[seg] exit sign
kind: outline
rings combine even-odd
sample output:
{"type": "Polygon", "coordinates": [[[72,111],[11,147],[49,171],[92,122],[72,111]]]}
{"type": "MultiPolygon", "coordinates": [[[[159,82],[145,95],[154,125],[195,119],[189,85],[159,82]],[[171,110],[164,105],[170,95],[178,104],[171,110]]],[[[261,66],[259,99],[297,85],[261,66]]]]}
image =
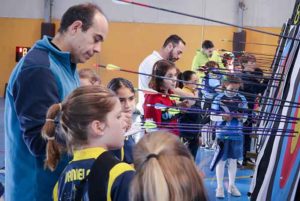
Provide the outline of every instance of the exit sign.
{"type": "Polygon", "coordinates": [[[18,47],[17,45],[16,50],[16,62],[17,62],[23,57],[27,54],[30,49],[30,47],[18,47]]]}

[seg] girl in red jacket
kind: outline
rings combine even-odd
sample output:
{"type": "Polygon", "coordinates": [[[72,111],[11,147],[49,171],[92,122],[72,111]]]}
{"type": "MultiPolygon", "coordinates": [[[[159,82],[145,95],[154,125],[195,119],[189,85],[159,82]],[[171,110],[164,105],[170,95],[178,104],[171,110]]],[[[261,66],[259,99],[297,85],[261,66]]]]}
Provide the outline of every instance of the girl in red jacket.
{"type": "Polygon", "coordinates": [[[167,129],[175,135],[179,135],[178,127],[177,122],[178,118],[178,114],[168,107],[175,107],[177,103],[168,96],[173,93],[174,88],[176,87],[177,71],[175,64],[167,60],[160,60],[155,63],[153,68],[152,75],[156,75],[150,79],[149,88],[157,92],[163,93],[165,95],[153,93],[154,94],[145,94],[145,101],[143,106],[144,110],[144,116],[145,120],[153,120],[157,124],[159,128],[163,128],[167,129]],[[166,106],[166,109],[155,107],[154,105],[166,106]],[[154,77],[156,76],[160,76],[173,79],[174,80],[165,79],[158,77],[154,77]]]}

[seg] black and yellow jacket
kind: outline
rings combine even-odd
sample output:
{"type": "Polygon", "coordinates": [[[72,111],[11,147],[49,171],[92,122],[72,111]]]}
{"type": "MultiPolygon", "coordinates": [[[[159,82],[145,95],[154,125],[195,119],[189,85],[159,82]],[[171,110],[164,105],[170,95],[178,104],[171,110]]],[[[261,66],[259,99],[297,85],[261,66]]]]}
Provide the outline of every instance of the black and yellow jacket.
{"type": "MultiPolygon", "coordinates": [[[[75,197],[76,191],[81,184],[83,180],[86,180],[86,178],[89,174],[92,167],[95,168],[94,162],[102,157],[103,162],[97,166],[97,175],[100,175],[100,178],[92,178],[97,180],[97,186],[101,186],[101,188],[96,190],[98,200],[109,201],[127,201],[128,199],[129,186],[132,179],[134,175],[134,170],[131,166],[116,159],[112,153],[108,152],[102,148],[98,147],[96,148],[89,148],[81,150],[75,151],[73,160],[69,163],[61,175],[58,182],[57,182],[53,191],[53,201],[73,201],[75,197]]],[[[90,192],[89,188],[85,187],[83,190],[83,201],[89,201],[93,200],[92,196],[90,192]]]]}
{"type": "Polygon", "coordinates": [[[135,146],[135,142],[132,136],[129,136],[125,138],[124,142],[124,146],[120,149],[116,150],[112,150],[112,152],[120,161],[125,162],[129,164],[132,164],[133,162],[133,147],[135,146]]]}

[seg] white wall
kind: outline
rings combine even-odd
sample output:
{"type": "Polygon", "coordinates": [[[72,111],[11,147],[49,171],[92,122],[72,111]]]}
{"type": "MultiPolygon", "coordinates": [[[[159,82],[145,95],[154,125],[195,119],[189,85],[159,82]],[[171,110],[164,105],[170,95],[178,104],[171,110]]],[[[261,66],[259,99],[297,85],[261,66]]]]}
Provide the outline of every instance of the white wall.
{"type": "MultiPolygon", "coordinates": [[[[238,0],[135,0],[138,2],[187,13],[236,24],[237,22],[237,6],[238,0]]],[[[214,24],[209,22],[191,18],[149,9],[130,5],[122,5],[112,2],[112,0],[93,0],[89,2],[93,2],[99,4],[103,9],[105,13],[111,21],[126,22],[164,23],[179,24],[189,24],[202,25],[203,23],[209,25],[214,24]]],[[[295,0],[245,0],[247,10],[245,11],[244,22],[245,26],[278,27],[281,27],[284,22],[291,16],[295,0]]],[[[0,17],[27,18],[44,18],[44,0],[0,0],[0,17]]],[[[56,19],[60,19],[63,13],[69,6],[83,2],[87,2],[87,0],[54,0],[53,13],[53,17],[56,19]]]]}
{"type": "Polygon", "coordinates": [[[44,18],[44,0],[0,0],[0,17],[4,17],[21,18],[44,18]]]}
{"type": "Polygon", "coordinates": [[[256,26],[261,24],[265,26],[275,27],[279,25],[282,25],[287,19],[291,17],[295,3],[295,0],[246,0],[248,9],[246,11],[246,15],[245,24],[248,26],[256,26]]]}

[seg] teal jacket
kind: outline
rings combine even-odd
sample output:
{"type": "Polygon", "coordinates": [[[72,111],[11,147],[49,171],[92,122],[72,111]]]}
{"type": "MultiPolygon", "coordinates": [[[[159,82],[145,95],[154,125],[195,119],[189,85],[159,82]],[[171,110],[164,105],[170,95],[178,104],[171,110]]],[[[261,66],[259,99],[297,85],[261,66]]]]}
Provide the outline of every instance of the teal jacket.
{"type": "Polygon", "coordinates": [[[25,57],[21,59],[14,69],[10,77],[6,93],[5,108],[5,143],[6,155],[5,166],[6,171],[5,180],[5,200],[8,201],[50,201],[52,197],[52,190],[61,172],[71,158],[64,157],[54,173],[44,169],[44,165],[46,141],[41,137],[41,129],[45,121],[46,113],[48,109],[52,104],[61,102],[69,93],[79,86],[79,77],[76,69],[76,65],[70,62],[70,52],[61,52],[50,43],[51,38],[45,37],[41,40],[37,41],[25,57]]]}

